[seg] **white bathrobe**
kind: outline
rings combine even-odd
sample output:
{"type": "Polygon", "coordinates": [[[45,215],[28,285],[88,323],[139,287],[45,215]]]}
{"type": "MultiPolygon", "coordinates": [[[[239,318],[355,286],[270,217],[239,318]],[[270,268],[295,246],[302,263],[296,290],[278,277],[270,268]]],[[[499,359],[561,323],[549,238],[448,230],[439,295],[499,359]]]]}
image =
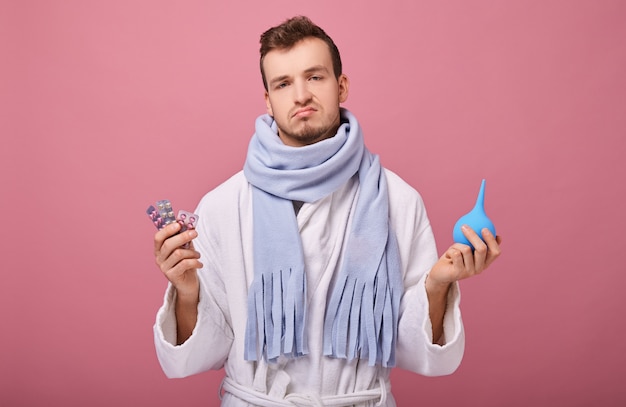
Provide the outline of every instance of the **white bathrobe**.
{"type": "MultiPolygon", "coordinates": [[[[280,358],[277,364],[245,361],[243,356],[247,313],[247,290],[253,279],[252,192],[244,174],[240,172],[203,197],[196,211],[200,215],[199,236],[193,242],[204,266],[199,272],[201,288],[197,324],[190,338],[183,345],[176,346],[176,322],[174,312],[174,290],[168,286],[163,306],[158,312],[154,329],[156,351],[163,370],[168,377],[183,377],[211,369],[225,368],[222,406],[281,405],[324,405],[395,406],[389,383],[390,369],[368,365],[367,360],[348,361],[323,356],[323,329],[325,308],[333,278],[337,274],[349,227],[349,221],[358,193],[358,178],[354,177],[334,193],[314,203],[304,203],[296,217],[304,249],[307,284],[307,333],[310,354],[296,359],[280,358]]],[[[396,356],[397,367],[428,376],[451,374],[460,364],[464,349],[464,332],[459,308],[460,296],[458,285],[454,284],[450,292],[444,320],[444,335],[439,344],[433,344],[428,302],[424,284],[427,273],[438,258],[435,242],[423,202],[419,194],[393,172],[385,170],[389,190],[390,224],[398,239],[405,291],[401,301],[396,356]]]]}

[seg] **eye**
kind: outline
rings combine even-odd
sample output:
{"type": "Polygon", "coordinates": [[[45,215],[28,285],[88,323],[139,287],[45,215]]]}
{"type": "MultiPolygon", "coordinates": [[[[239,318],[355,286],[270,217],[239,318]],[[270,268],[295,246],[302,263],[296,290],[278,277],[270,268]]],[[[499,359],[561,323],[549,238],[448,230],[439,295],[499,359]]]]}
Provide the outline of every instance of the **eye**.
{"type": "Polygon", "coordinates": [[[277,89],[282,89],[288,86],[287,82],[282,82],[278,83],[275,87],[277,89]]]}
{"type": "Polygon", "coordinates": [[[321,76],[317,75],[314,75],[310,77],[310,80],[317,81],[319,81],[323,79],[321,76]]]}

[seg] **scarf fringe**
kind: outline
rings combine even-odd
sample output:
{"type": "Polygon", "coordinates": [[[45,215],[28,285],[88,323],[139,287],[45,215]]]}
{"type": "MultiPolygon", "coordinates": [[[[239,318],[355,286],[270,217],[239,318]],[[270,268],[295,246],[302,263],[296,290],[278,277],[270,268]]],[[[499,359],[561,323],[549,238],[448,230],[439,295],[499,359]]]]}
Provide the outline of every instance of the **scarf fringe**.
{"type": "Polygon", "coordinates": [[[304,269],[292,269],[264,273],[253,281],[248,298],[248,308],[256,318],[248,318],[247,330],[244,359],[249,360],[258,360],[259,351],[268,362],[276,362],[279,356],[296,357],[308,354],[308,348],[305,332],[306,320],[305,316],[306,282],[304,269]]]}
{"type": "Polygon", "coordinates": [[[324,332],[324,355],[339,358],[344,358],[350,361],[359,358],[367,361],[370,366],[379,365],[386,367],[392,367],[396,365],[395,352],[397,338],[398,312],[401,292],[394,292],[393,287],[397,287],[398,277],[388,274],[388,270],[397,270],[395,262],[383,254],[381,265],[372,283],[358,277],[358,273],[349,274],[337,282],[338,286],[333,295],[327,308],[324,332]]]}

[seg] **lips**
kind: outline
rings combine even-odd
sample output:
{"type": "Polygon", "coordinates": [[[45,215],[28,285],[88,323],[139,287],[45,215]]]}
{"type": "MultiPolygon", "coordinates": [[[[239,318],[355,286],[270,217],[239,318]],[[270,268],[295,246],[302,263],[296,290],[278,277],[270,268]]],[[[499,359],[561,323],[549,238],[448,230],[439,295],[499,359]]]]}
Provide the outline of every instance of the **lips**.
{"type": "Polygon", "coordinates": [[[297,109],[292,116],[293,117],[307,117],[311,115],[317,111],[315,108],[311,107],[305,107],[303,108],[297,109]]]}

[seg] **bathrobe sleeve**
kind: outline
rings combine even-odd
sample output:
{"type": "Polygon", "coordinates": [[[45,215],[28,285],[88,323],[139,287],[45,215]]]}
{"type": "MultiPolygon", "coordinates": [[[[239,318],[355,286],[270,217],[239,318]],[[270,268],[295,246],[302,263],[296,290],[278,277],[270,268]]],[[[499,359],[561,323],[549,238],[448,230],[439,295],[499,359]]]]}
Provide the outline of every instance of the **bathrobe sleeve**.
{"type": "Polygon", "coordinates": [[[213,369],[218,369],[222,367],[230,350],[233,339],[232,332],[220,317],[221,313],[213,311],[219,307],[206,288],[206,284],[201,279],[200,301],[198,305],[198,319],[191,336],[182,345],[176,345],[177,332],[174,308],[176,294],[171,284],[166,291],[163,306],[159,309],[154,327],[154,337],[157,357],[164,372],[168,378],[180,378],[213,369]]]}
{"type": "Polygon", "coordinates": [[[194,241],[194,246],[201,254],[201,260],[204,267],[198,271],[200,286],[197,323],[190,336],[182,345],[176,345],[177,333],[175,312],[174,308],[176,291],[170,284],[165,293],[163,304],[157,314],[154,330],[154,340],[158,359],[165,374],[170,378],[177,378],[184,377],[205,371],[223,367],[231,349],[234,336],[230,321],[226,291],[222,276],[223,269],[228,269],[228,264],[224,265],[213,246],[211,235],[203,231],[211,226],[206,221],[210,215],[210,211],[206,211],[201,203],[196,211],[200,216],[200,222],[198,226],[198,236],[194,241]]]}
{"type": "Polygon", "coordinates": [[[435,376],[451,374],[458,368],[463,356],[465,340],[460,310],[460,294],[458,283],[453,284],[448,295],[447,307],[444,317],[444,333],[439,344],[433,344],[432,327],[429,315],[429,307],[425,285],[426,276],[438,258],[435,241],[422,198],[416,191],[391,171],[386,170],[390,194],[390,218],[394,229],[397,233],[404,276],[404,294],[401,300],[396,353],[397,366],[404,369],[428,376],[435,376]]]}

